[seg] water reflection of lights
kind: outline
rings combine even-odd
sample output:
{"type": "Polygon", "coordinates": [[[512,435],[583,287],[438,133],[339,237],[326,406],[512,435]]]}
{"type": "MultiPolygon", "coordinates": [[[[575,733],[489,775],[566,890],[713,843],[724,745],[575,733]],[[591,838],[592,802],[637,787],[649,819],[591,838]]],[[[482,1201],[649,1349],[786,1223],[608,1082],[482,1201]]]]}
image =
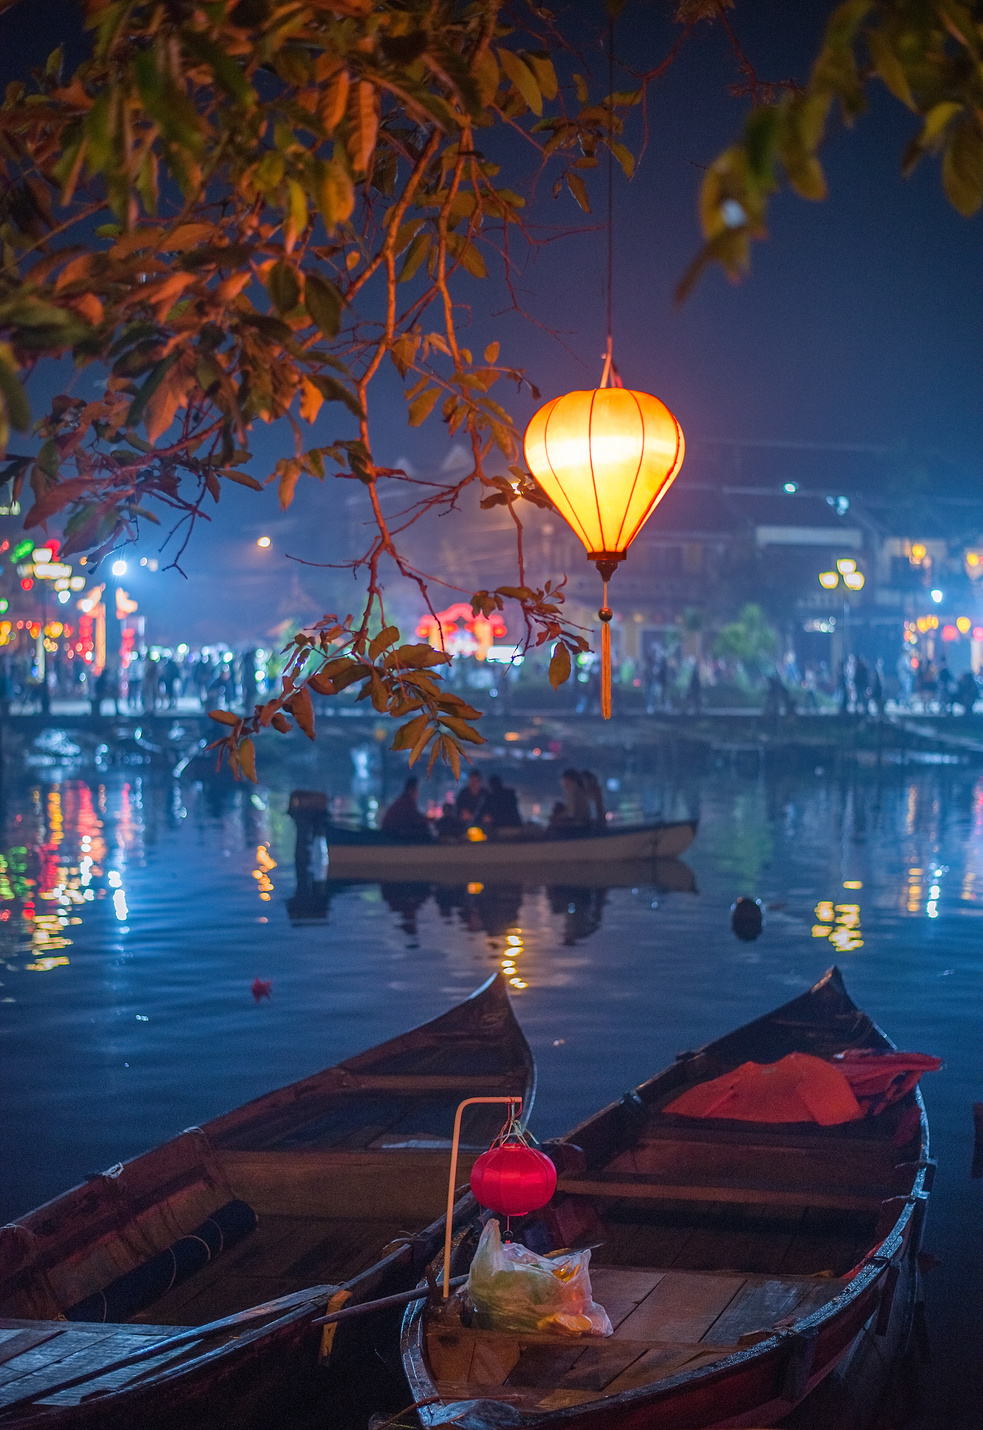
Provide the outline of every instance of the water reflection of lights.
{"type": "Polygon", "coordinates": [[[262,901],[270,901],[274,888],[273,882],[269,877],[270,872],[277,867],[276,861],[272,858],[267,844],[258,844],[255,855],[257,867],[252,872],[253,878],[257,881],[259,896],[262,901]]]}
{"type": "Polygon", "coordinates": [[[505,937],[506,949],[505,956],[501,962],[502,971],[508,978],[510,986],[521,990],[528,986],[526,981],[519,975],[516,960],[524,950],[524,942],[521,930],[514,927],[507,931],[505,937]]]}
{"type": "MultiPolygon", "coordinates": [[[[26,953],[31,960],[21,965],[26,971],[45,972],[69,965],[68,950],[72,943],[71,926],[82,924],[81,909],[108,890],[93,886],[102,877],[106,846],[102,836],[103,826],[94,809],[92,789],[79,781],[56,782],[45,791],[36,785],[29,794],[30,822],[23,827],[24,844],[10,847],[0,857],[0,904],[0,925],[6,925],[3,938],[15,940],[7,954],[26,953]]],[[[117,845],[132,843],[135,826],[130,816],[129,785],[122,790],[123,817],[117,830],[117,845]]],[[[115,912],[121,923],[127,914],[120,871],[109,871],[106,881],[114,895],[115,912]]],[[[100,786],[96,798],[105,810],[105,788],[100,786]]],[[[122,862],[122,850],[118,852],[113,862],[122,862]]]]}
{"type": "Polygon", "coordinates": [[[815,915],[820,921],[812,927],[812,937],[828,939],[840,953],[855,951],[864,946],[861,934],[860,906],[856,904],[834,904],[830,901],[820,901],[815,908],[815,915]]]}

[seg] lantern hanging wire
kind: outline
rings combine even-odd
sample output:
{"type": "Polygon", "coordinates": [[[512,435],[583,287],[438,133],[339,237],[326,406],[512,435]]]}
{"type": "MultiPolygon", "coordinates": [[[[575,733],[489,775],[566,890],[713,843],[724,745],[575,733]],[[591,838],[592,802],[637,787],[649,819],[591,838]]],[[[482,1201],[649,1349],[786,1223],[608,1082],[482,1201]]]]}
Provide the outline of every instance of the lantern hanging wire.
{"type": "MultiPolygon", "coordinates": [[[[615,17],[613,7],[609,7],[608,28],[608,111],[607,197],[607,271],[606,314],[607,338],[605,359],[600,386],[605,389],[610,383],[621,388],[621,380],[613,361],[613,299],[614,243],[613,208],[614,198],[613,170],[614,110],[614,45],[615,17]]],[[[610,624],[614,614],[608,603],[608,582],[615,569],[615,562],[599,560],[596,565],[603,582],[602,604],[598,614],[601,624],[601,669],[600,692],[601,715],[604,720],[611,719],[611,690],[612,684],[610,624]]]]}
{"type": "Polygon", "coordinates": [[[674,480],[682,464],[685,447],[681,426],[665,404],[649,393],[625,388],[613,358],[614,206],[614,16],[608,14],[608,100],[606,348],[599,388],[569,393],[550,400],[534,414],[525,431],[524,452],[531,474],[583,543],[603,582],[603,603],[598,613],[601,624],[601,715],[611,718],[611,622],[614,615],[608,603],[608,584],[634,538],[674,480]]]}

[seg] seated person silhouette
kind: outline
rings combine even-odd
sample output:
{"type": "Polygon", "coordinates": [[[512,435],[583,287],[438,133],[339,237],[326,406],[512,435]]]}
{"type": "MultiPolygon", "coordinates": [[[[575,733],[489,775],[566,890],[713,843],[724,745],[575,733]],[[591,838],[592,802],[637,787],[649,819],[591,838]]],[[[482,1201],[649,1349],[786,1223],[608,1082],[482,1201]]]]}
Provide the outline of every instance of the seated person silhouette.
{"type": "Polygon", "coordinates": [[[506,788],[498,775],[491,775],[488,789],[479,808],[479,816],[482,826],[493,829],[510,829],[521,828],[522,822],[517,803],[515,791],[510,788],[506,788]]]}
{"type": "Polygon", "coordinates": [[[417,805],[419,782],[414,776],[406,781],[403,791],[386,811],[381,826],[382,832],[406,838],[418,839],[423,843],[431,838],[430,824],[417,805]]]}

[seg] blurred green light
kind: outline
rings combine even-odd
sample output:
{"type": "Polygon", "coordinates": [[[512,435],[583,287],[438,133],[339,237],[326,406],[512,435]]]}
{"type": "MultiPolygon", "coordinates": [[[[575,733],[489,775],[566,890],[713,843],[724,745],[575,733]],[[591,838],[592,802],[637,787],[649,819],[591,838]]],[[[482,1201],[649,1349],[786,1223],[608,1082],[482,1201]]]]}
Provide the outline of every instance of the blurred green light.
{"type": "Polygon", "coordinates": [[[11,559],[13,563],[17,563],[33,552],[35,544],[32,538],[25,538],[16,545],[11,552],[11,559]]]}

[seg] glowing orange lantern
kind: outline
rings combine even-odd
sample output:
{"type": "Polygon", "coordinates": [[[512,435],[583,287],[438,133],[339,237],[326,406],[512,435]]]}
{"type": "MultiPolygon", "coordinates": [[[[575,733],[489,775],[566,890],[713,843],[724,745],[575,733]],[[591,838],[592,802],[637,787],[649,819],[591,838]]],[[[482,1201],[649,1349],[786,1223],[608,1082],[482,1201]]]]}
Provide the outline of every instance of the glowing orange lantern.
{"type": "Polygon", "coordinates": [[[607,584],[631,543],[677,475],[684,457],[684,438],[678,421],[662,402],[650,394],[605,385],[613,367],[608,357],[600,389],[572,392],[550,401],[534,415],[526,430],[524,446],[526,461],[534,478],[583,543],[604,582],[604,603],[599,613],[602,624],[602,715],[610,719],[610,610],[607,603],[607,584]]]}
{"type": "Polygon", "coordinates": [[[508,1141],[480,1155],[473,1166],[470,1180],[471,1190],[480,1204],[507,1217],[524,1215],[545,1205],[553,1195],[557,1181],[556,1168],[550,1159],[542,1153],[520,1141],[508,1141]]]}

